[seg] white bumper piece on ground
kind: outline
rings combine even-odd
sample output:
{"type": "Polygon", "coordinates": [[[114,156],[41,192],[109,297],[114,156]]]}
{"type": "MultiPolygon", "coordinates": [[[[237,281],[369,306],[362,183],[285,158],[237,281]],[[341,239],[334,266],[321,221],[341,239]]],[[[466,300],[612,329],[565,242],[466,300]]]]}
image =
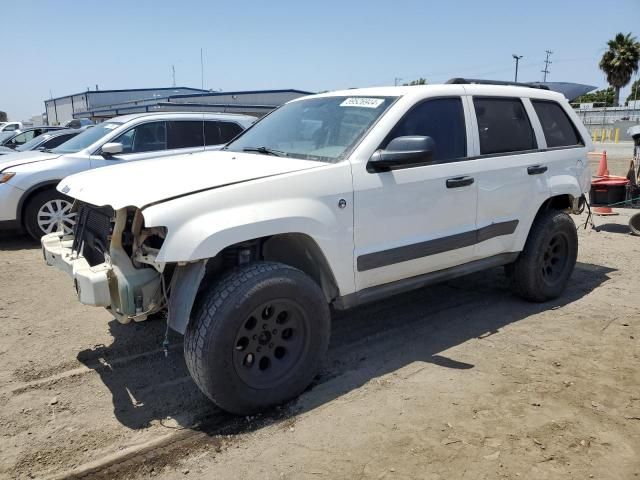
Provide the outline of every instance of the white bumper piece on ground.
{"type": "Polygon", "coordinates": [[[87,305],[107,307],[111,306],[111,299],[109,287],[109,278],[112,268],[109,264],[105,263],[91,267],[82,256],[72,250],[73,237],[69,236],[64,237],[61,232],[44,235],[41,240],[44,257],[47,264],[64,271],[73,279],[77,294],[80,302],[87,305]]]}

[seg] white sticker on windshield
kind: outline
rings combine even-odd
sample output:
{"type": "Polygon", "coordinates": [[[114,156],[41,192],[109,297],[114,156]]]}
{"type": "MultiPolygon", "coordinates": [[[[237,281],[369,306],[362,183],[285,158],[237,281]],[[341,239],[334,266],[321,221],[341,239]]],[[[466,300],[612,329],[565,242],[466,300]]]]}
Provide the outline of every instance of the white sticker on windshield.
{"type": "Polygon", "coordinates": [[[384,99],[377,98],[357,97],[350,97],[343,101],[340,105],[342,107],[350,107],[373,108],[378,108],[383,102],[384,104],[384,99]]]}

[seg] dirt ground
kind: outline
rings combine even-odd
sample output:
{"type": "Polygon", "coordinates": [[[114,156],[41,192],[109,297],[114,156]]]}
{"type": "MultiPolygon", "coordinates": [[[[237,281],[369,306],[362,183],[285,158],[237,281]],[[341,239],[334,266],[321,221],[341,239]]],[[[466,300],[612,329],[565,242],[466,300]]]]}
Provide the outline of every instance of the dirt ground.
{"type": "Polygon", "coordinates": [[[66,275],[44,265],[39,247],[24,236],[3,235],[0,244],[0,478],[89,478],[352,479],[356,478],[453,479],[640,479],[640,238],[627,234],[628,210],[616,217],[595,219],[603,231],[579,230],[580,256],[570,287],[561,299],[544,304],[528,304],[511,295],[501,268],[462,278],[333,316],[333,334],[328,358],[317,381],[298,400],[266,414],[246,419],[224,414],[210,404],[191,381],[182,358],[182,338],[172,334],[169,355],[162,354],[163,320],[120,326],[106,311],[79,305],[66,275]]]}

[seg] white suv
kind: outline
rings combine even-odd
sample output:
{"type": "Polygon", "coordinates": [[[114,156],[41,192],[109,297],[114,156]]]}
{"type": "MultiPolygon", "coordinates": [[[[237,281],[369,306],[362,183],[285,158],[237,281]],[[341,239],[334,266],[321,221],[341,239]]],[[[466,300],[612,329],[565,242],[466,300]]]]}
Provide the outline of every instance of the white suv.
{"type": "Polygon", "coordinates": [[[44,234],[59,230],[70,233],[75,220],[75,213],[71,212],[71,203],[68,197],[54,188],[61,179],[74,173],[120,163],[217,148],[231,140],[257,119],[251,116],[217,113],[153,113],[122,116],[114,118],[91,128],[51,150],[16,153],[0,157],[0,229],[26,229],[31,236],[38,239],[44,234]]]}
{"type": "Polygon", "coordinates": [[[343,309],[482,269],[505,265],[518,295],[537,302],[552,299],[562,294],[574,269],[578,249],[576,227],[568,213],[582,210],[590,179],[586,153],[593,147],[589,136],[563,96],[540,88],[472,84],[458,79],[458,84],[358,89],[327,93],[293,100],[267,116],[220,151],[157,160],[150,169],[144,162],[107,168],[68,177],[57,188],[77,199],[78,223],[73,235],[53,234],[42,238],[45,260],[72,275],[81,303],[106,307],[122,323],[145,320],[150,314],[168,309],[168,326],[185,335],[184,349],[187,365],[197,385],[220,407],[238,414],[252,413],[296,396],[309,384],[327,348],[330,332],[330,306],[343,309]]]}

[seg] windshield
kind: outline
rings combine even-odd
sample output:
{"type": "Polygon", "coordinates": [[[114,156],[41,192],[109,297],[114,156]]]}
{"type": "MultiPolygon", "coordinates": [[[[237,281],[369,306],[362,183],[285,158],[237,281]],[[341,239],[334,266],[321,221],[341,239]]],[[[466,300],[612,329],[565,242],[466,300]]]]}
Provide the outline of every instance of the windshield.
{"type": "Polygon", "coordinates": [[[88,147],[121,125],[121,123],[115,122],[106,122],[86,130],[50,151],[63,154],[70,153],[75,153],[88,147]]]}
{"type": "Polygon", "coordinates": [[[16,151],[29,151],[34,149],[49,138],[52,136],[46,133],[32,139],[29,141],[15,148],[16,151]]]}
{"type": "Polygon", "coordinates": [[[343,159],[368,129],[386,110],[397,97],[361,97],[333,96],[299,100],[285,105],[257,123],[224,149],[232,151],[253,151],[259,153],[330,162],[343,159]]]}

